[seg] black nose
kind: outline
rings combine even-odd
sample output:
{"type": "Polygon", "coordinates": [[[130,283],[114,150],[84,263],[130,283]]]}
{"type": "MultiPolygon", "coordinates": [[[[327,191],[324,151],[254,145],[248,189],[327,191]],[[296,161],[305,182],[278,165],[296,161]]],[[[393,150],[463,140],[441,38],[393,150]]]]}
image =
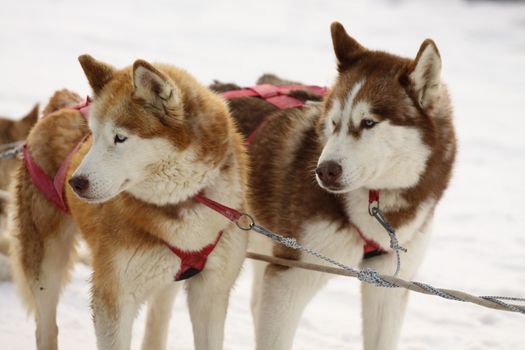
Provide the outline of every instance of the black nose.
{"type": "Polygon", "coordinates": [[[333,161],[327,161],[322,163],[317,167],[316,172],[319,178],[323,183],[325,185],[329,187],[339,187],[339,180],[341,176],[342,172],[342,168],[337,162],[333,161]]]}
{"type": "Polygon", "coordinates": [[[84,193],[89,187],[89,180],[83,176],[77,176],[70,179],[69,182],[70,185],[76,193],[80,195],[84,193]]]}

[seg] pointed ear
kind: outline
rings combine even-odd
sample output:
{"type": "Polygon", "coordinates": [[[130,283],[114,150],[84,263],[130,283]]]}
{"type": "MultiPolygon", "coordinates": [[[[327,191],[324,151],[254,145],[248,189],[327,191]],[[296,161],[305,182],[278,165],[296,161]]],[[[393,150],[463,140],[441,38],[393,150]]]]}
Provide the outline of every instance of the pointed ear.
{"type": "Polygon", "coordinates": [[[35,105],[31,111],[25,116],[23,117],[21,121],[25,124],[29,126],[29,127],[33,125],[37,122],[39,114],[39,104],[35,104],[35,105]]]}
{"type": "Polygon", "coordinates": [[[78,59],[93,91],[95,95],[99,94],[103,87],[110,81],[114,74],[115,70],[112,66],[102,62],[96,60],[90,55],[85,54],[78,57],[78,59]]]}
{"type": "Polygon", "coordinates": [[[334,51],[338,62],[338,68],[340,72],[342,70],[354,63],[359,56],[367,50],[362,46],[354,39],[348,35],[343,25],[338,22],[333,22],[331,25],[331,32],[334,51]]]}
{"type": "Polygon", "coordinates": [[[415,59],[409,69],[408,77],[414,91],[421,107],[425,109],[429,107],[439,99],[441,86],[440,80],[441,68],[441,58],[436,44],[430,39],[426,39],[422,44],[415,59]]]}
{"type": "Polygon", "coordinates": [[[169,78],[148,62],[144,60],[136,60],[133,66],[133,78],[134,90],[133,97],[141,99],[151,106],[165,112],[171,110],[179,105],[181,101],[181,98],[179,90],[169,78]]]}
{"type": "Polygon", "coordinates": [[[15,124],[16,135],[21,138],[25,138],[35,123],[37,122],[39,113],[39,106],[37,103],[30,112],[19,121],[15,124]]]}

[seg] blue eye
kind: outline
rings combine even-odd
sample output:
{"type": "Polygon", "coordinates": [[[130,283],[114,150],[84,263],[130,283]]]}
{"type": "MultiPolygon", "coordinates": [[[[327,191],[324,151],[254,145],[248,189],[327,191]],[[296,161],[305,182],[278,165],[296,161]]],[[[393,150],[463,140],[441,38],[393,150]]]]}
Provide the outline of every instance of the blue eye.
{"type": "Polygon", "coordinates": [[[377,122],[371,119],[363,119],[361,122],[361,128],[364,128],[369,129],[373,127],[377,124],[377,122]]]}
{"type": "Polygon", "coordinates": [[[121,143],[125,142],[127,139],[127,137],[119,134],[116,134],[114,138],[114,144],[121,143]]]}

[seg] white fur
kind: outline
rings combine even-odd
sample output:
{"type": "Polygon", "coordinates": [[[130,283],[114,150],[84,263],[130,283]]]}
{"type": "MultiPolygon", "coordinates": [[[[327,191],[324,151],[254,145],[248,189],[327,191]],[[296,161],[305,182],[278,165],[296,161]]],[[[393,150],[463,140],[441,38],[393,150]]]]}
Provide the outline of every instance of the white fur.
{"type": "Polygon", "coordinates": [[[353,116],[357,114],[355,106],[359,101],[355,99],[357,95],[363,86],[366,81],[359,81],[352,86],[352,88],[348,94],[343,107],[341,118],[342,130],[346,130],[349,126],[353,119],[353,116]]]}
{"type": "MultiPolygon", "coordinates": [[[[371,267],[386,275],[394,273],[396,266],[396,256],[390,249],[390,239],[384,228],[368,212],[368,189],[381,189],[380,208],[386,212],[395,212],[406,208],[410,205],[401,195],[401,190],[416,185],[424,171],[431,149],[423,143],[421,132],[415,128],[393,125],[386,119],[370,129],[364,129],[358,137],[347,131],[359,127],[363,118],[375,120],[368,101],[357,98],[359,91],[366,82],[362,81],[355,84],[343,102],[334,100],[326,116],[323,135],[324,146],[317,165],[327,161],[335,161],[342,166],[341,189],[333,192],[341,193],[346,213],[355,226],[342,229],[334,223],[313,218],[305,224],[300,232],[300,241],[304,245],[351,266],[361,262],[363,267],[371,267]],[[390,252],[385,255],[362,261],[362,248],[364,243],[354,227],[358,227],[365,237],[376,242],[384,249],[390,252]]],[[[254,313],[258,350],[283,350],[292,348],[293,336],[304,307],[329,278],[328,274],[319,274],[297,269],[289,269],[264,275],[260,265],[256,270],[252,303],[252,309],[254,313]]],[[[408,294],[405,290],[383,289],[368,285],[362,285],[364,350],[396,350],[408,294]]],[[[400,278],[411,279],[421,262],[430,232],[430,227],[436,200],[428,199],[415,209],[415,216],[405,224],[395,229],[401,245],[408,249],[408,253],[401,256],[400,278]]],[[[302,254],[301,261],[320,263],[318,259],[302,254]]],[[[322,182],[317,178],[322,188],[322,182]]]]}
{"type": "Polygon", "coordinates": [[[167,348],[167,339],[169,327],[169,323],[171,316],[173,302],[177,293],[180,288],[180,284],[174,283],[160,289],[149,298],[148,303],[148,311],[146,325],[146,331],[144,335],[142,346],[142,350],[163,350],[167,348]]]}
{"type": "MultiPolygon", "coordinates": [[[[271,276],[264,275],[260,265],[256,271],[252,301],[252,309],[256,320],[257,350],[284,350],[292,348],[293,337],[302,312],[309,301],[323,286],[332,275],[310,272],[299,269],[288,269],[271,276]]],[[[363,284],[362,288],[363,310],[363,331],[365,350],[396,350],[408,295],[407,291],[386,289],[363,284]]],[[[301,243],[306,246],[351,266],[355,266],[361,261],[363,241],[352,226],[342,229],[335,223],[313,219],[306,223],[301,231],[301,243]]],[[[422,205],[414,220],[396,230],[401,243],[409,252],[402,255],[401,266],[399,277],[411,280],[421,262],[430,233],[434,201],[422,205]]],[[[386,250],[389,246],[389,238],[384,229],[367,214],[367,191],[359,190],[351,193],[347,200],[347,209],[354,222],[367,237],[376,241],[386,250]]],[[[369,260],[363,260],[361,268],[370,267],[384,274],[393,274],[396,264],[395,255],[391,253],[369,260]]],[[[400,205],[395,201],[397,193],[386,193],[382,198],[384,204],[394,207],[400,205]]],[[[303,254],[300,261],[324,264],[319,259],[303,254]]]]}
{"type": "MultiPolygon", "coordinates": [[[[327,282],[331,275],[322,273],[315,273],[300,269],[290,268],[270,275],[259,273],[256,277],[263,279],[255,281],[256,285],[263,286],[259,292],[260,305],[251,306],[256,315],[257,350],[283,350],[291,348],[295,331],[304,308],[311,299],[327,282]]],[[[350,226],[341,229],[338,224],[319,220],[312,220],[303,225],[301,243],[306,246],[333,258],[343,263],[355,266],[361,260],[363,243],[356,231],[350,226]]],[[[301,260],[306,262],[321,263],[319,260],[309,255],[303,254],[301,260]]]]}
{"type": "Polygon", "coordinates": [[[35,333],[37,346],[39,350],[57,350],[57,339],[58,331],[56,319],[56,310],[61,290],[67,279],[67,272],[73,250],[74,238],[76,230],[70,219],[68,219],[63,228],[62,234],[56,239],[49,240],[45,243],[44,250],[44,254],[45,258],[42,263],[41,272],[37,281],[30,281],[29,287],[34,298],[36,329],[35,333]]]}
{"type": "MultiPolygon", "coordinates": [[[[362,119],[373,119],[370,106],[366,101],[355,101],[355,97],[363,83],[359,82],[354,85],[339,116],[336,114],[341,110],[336,101],[334,107],[328,114],[325,130],[332,130],[326,136],[326,142],[317,165],[327,161],[336,161],[343,169],[340,181],[341,188],[331,192],[340,193],[346,193],[362,187],[387,189],[394,188],[407,188],[416,184],[425,168],[431,150],[422,141],[421,134],[417,129],[394,125],[387,120],[382,121],[370,129],[364,129],[358,138],[347,132],[351,122],[354,127],[358,127],[362,119]],[[340,125],[340,131],[336,132],[327,124],[332,124],[332,120],[336,120],[340,125]]],[[[320,186],[328,190],[323,184],[317,175],[317,180],[320,186]]]]}
{"type": "Polygon", "coordinates": [[[441,93],[440,75],[441,69],[441,59],[434,44],[433,43],[426,45],[426,46],[420,56],[413,71],[410,75],[410,79],[418,96],[418,101],[421,107],[425,108],[432,102],[438,100],[441,93]]]}
{"type": "Polygon", "coordinates": [[[75,171],[73,177],[85,177],[90,183],[88,190],[80,197],[89,202],[104,202],[114,197],[124,190],[137,191],[140,199],[156,199],[155,204],[164,204],[173,197],[173,193],[180,189],[181,180],[175,188],[171,188],[171,183],[165,181],[167,176],[176,174],[169,174],[162,176],[164,171],[175,172],[179,169],[186,168],[181,164],[190,164],[193,156],[180,152],[168,141],[162,138],[145,139],[109,122],[101,123],[96,116],[91,116],[90,121],[90,127],[93,133],[93,144],[81,163],[75,171]],[[114,143],[115,134],[124,135],[128,139],[122,143],[114,143]],[[158,179],[151,179],[153,173],[161,177],[158,179]],[[140,193],[147,193],[147,198],[141,198],[140,193]],[[149,179],[151,183],[142,184],[149,179]]]}
{"type": "MultiPolygon", "coordinates": [[[[381,288],[363,283],[361,287],[362,295],[362,307],[363,329],[364,350],[394,350],[398,349],[398,343],[408,298],[408,291],[402,288],[397,289],[381,288]]],[[[412,240],[403,244],[409,253],[403,255],[401,268],[398,277],[409,280],[413,278],[423,258],[430,235],[431,218],[427,218],[427,221],[414,232],[412,240]]],[[[363,261],[361,268],[371,268],[383,274],[391,274],[396,263],[394,254],[389,254],[363,261]]]]}

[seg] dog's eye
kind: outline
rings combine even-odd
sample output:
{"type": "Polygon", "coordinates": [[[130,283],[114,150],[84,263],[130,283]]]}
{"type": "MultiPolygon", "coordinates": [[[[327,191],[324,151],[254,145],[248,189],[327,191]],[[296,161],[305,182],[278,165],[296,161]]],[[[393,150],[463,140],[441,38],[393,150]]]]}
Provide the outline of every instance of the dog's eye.
{"type": "Polygon", "coordinates": [[[127,137],[119,134],[116,134],[114,138],[114,144],[121,143],[125,142],[127,139],[127,137]]]}
{"type": "Polygon", "coordinates": [[[336,125],[336,124],[335,120],[332,120],[331,122],[333,127],[337,126],[336,125]]]}
{"type": "Polygon", "coordinates": [[[371,119],[363,119],[361,122],[361,128],[364,128],[369,129],[373,127],[377,124],[377,122],[371,119]]]}

